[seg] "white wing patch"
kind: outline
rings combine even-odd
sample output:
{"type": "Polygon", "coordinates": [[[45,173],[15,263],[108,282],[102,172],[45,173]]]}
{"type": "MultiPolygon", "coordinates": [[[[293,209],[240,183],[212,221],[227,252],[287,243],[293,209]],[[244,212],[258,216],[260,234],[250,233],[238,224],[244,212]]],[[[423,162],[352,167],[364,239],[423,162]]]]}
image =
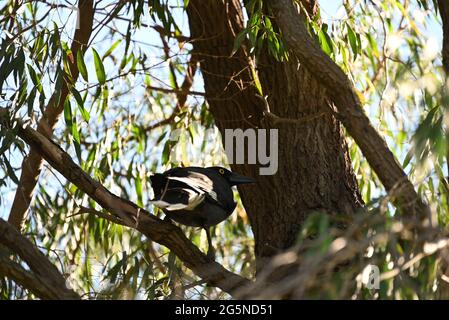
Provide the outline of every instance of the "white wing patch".
{"type": "Polygon", "coordinates": [[[204,199],[206,194],[202,193],[198,193],[192,190],[187,189],[183,189],[183,191],[188,193],[188,202],[187,204],[181,203],[170,203],[162,200],[150,201],[150,203],[159,208],[164,209],[169,211],[184,210],[192,210],[196,208],[204,199]]]}
{"type": "Polygon", "coordinates": [[[164,209],[170,206],[171,204],[167,202],[160,200],[153,200],[155,201],[150,201],[151,204],[161,209],[164,209]]]}
{"type": "Polygon", "coordinates": [[[175,180],[179,181],[187,185],[198,192],[203,193],[203,192],[208,193],[213,190],[213,182],[206,176],[202,174],[190,171],[189,172],[190,176],[188,177],[183,177],[169,176],[168,179],[175,180]]]}
{"type": "Polygon", "coordinates": [[[216,192],[215,191],[211,191],[208,193],[211,198],[218,202],[218,196],[216,192]]]}
{"type": "Polygon", "coordinates": [[[218,202],[218,197],[217,193],[213,189],[213,181],[203,174],[191,171],[189,171],[189,176],[187,177],[168,176],[167,179],[171,180],[175,180],[183,183],[187,185],[187,188],[180,188],[183,193],[187,193],[188,197],[187,204],[183,203],[170,203],[164,200],[164,192],[161,198],[162,199],[150,202],[155,206],[168,211],[187,210],[194,210],[198,205],[202,203],[207,195],[213,199],[218,202]]]}

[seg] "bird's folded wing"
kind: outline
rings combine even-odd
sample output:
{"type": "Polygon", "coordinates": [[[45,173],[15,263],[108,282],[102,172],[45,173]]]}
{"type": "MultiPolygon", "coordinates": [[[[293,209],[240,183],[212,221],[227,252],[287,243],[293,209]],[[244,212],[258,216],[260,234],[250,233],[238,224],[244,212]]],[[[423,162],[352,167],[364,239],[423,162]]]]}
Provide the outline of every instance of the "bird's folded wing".
{"type": "Polygon", "coordinates": [[[164,192],[160,198],[149,202],[157,207],[170,211],[181,210],[193,210],[203,201],[205,197],[205,193],[198,193],[192,190],[185,188],[175,188],[171,189],[167,189],[165,193],[164,192]]]}
{"type": "Polygon", "coordinates": [[[155,199],[149,202],[158,207],[169,211],[182,210],[193,210],[207,198],[208,200],[213,202],[220,206],[223,206],[219,200],[216,192],[213,188],[213,181],[205,174],[193,171],[174,171],[174,170],[160,177],[160,181],[156,181],[155,177],[152,181],[156,182],[159,188],[158,192],[155,192],[155,199]]]}
{"type": "Polygon", "coordinates": [[[178,181],[183,183],[200,194],[204,194],[209,197],[213,199],[214,201],[218,202],[217,193],[213,189],[213,181],[209,177],[204,174],[191,171],[189,171],[188,176],[184,177],[174,176],[169,176],[168,179],[178,181]]]}

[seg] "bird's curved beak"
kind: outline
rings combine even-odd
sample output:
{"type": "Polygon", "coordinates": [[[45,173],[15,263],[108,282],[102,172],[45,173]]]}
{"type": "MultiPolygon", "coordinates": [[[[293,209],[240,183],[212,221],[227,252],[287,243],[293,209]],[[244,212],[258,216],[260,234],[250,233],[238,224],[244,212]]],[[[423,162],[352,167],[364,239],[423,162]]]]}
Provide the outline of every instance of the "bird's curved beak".
{"type": "Polygon", "coordinates": [[[253,179],[233,172],[232,173],[228,179],[231,184],[233,185],[237,185],[250,183],[254,183],[257,181],[253,179]]]}

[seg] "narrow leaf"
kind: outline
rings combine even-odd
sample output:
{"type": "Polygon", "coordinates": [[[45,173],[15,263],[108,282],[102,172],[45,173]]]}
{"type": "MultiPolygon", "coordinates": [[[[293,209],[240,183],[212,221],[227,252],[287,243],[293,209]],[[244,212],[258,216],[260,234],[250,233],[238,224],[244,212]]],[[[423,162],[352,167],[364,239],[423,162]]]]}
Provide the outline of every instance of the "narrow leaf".
{"type": "Polygon", "coordinates": [[[83,118],[86,122],[89,122],[90,118],[90,114],[89,113],[85,108],[84,106],[84,102],[78,90],[74,87],[72,87],[72,93],[74,97],[77,102],[77,104],[83,118]]]}
{"type": "Polygon", "coordinates": [[[77,63],[78,69],[80,73],[85,81],[88,81],[88,74],[86,66],[84,61],[83,54],[80,49],[77,52],[77,63]]]}
{"type": "Polygon", "coordinates": [[[80,164],[82,163],[81,152],[80,141],[80,137],[79,132],[76,121],[76,120],[75,116],[72,120],[73,120],[72,131],[71,130],[72,134],[73,140],[76,154],[80,164]]]}
{"type": "Polygon", "coordinates": [[[348,37],[350,44],[352,50],[354,55],[354,61],[357,56],[358,52],[357,38],[353,30],[348,23],[347,25],[346,23],[348,33],[348,37]]]}
{"type": "Polygon", "coordinates": [[[122,40],[120,39],[116,41],[112,44],[112,45],[105,53],[103,56],[103,60],[110,55],[111,55],[111,54],[116,47],[120,44],[122,40]]]}
{"type": "Polygon", "coordinates": [[[72,127],[72,114],[70,101],[68,97],[67,97],[64,104],[64,117],[66,124],[70,131],[71,131],[72,127]]]}
{"type": "Polygon", "coordinates": [[[43,93],[43,88],[40,80],[38,76],[33,68],[30,64],[27,64],[27,67],[29,72],[30,78],[31,78],[34,85],[36,86],[40,93],[43,93]]]}
{"type": "Polygon", "coordinates": [[[104,84],[106,82],[106,78],[104,66],[101,59],[99,55],[95,49],[92,49],[93,51],[95,68],[97,77],[100,84],[104,84]]]}

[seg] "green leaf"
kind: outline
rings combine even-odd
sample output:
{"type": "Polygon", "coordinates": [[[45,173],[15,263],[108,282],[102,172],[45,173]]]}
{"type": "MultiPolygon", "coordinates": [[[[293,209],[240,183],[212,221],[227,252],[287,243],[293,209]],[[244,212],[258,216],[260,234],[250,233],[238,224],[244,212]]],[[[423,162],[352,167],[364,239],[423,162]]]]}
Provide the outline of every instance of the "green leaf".
{"type": "Polygon", "coordinates": [[[244,29],[237,35],[234,41],[234,45],[232,50],[231,55],[232,56],[237,52],[241,45],[241,44],[246,37],[246,35],[248,31],[247,29],[244,29]]]}
{"type": "Polygon", "coordinates": [[[112,44],[112,45],[105,53],[102,58],[102,60],[103,60],[110,55],[111,55],[111,54],[116,47],[120,44],[122,40],[120,39],[116,41],[112,44]]]}
{"type": "Polygon", "coordinates": [[[188,130],[190,138],[192,143],[194,143],[194,142],[196,135],[195,129],[193,124],[192,124],[188,126],[188,130]]]}
{"type": "Polygon", "coordinates": [[[136,185],[135,187],[137,195],[137,204],[141,207],[143,207],[143,201],[142,182],[140,176],[140,175],[138,172],[136,179],[135,178],[136,185]]]}
{"type": "MultiPolygon", "coordinates": [[[[131,38],[131,26],[132,22],[130,20],[130,23],[128,25],[127,31],[125,39],[125,50],[119,69],[122,70],[126,65],[128,61],[127,59],[129,46],[131,38]]],[[[157,3],[156,1],[155,3],[157,3]]]]}
{"type": "Polygon", "coordinates": [[[99,55],[96,50],[92,48],[93,51],[95,68],[97,77],[100,84],[104,84],[106,82],[106,78],[104,66],[102,61],[99,55]]]}
{"type": "Polygon", "coordinates": [[[72,120],[73,120],[72,131],[71,129],[74,145],[76,154],[80,164],[82,163],[81,152],[80,141],[80,137],[79,132],[76,121],[76,120],[75,116],[72,120]]]}
{"type": "Polygon", "coordinates": [[[72,93],[74,97],[77,102],[77,104],[83,118],[86,122],[89,122],[90,118],[90,114],[89,113],[85,108],[84,106],[84,102],[78,90],[74,87],[72,87],[72,93]]]}
{"type": "Polygon", "coordinates": [[[58,68],[56,72],[55,90],[54,91],[56,95],[56,105],[59,105],[61,97],[62,90],[61,89],[63,84],[64,78],[63,80],[64,72],[62,69],[58,68]]]}
{"type": "Polygon", "coordinates": [[[27,99],[28,111],[28,116],[32,116],[31,115],[33,111],[33,107],[36,94],[36,88],[33,88],[30,93],[27,99]]]}
{"type": "Polygon", "coordinates": [[[70,130],[71,132],[72,124],[72,114],[70,101],[68,97],[67,97],[64,103],[64,118],[67,126],[70,130]]]}
{"type": "Polygon", "coordinates": [[[146,74],[144,80],[145,85],[150,86],[151,86],[151,79],[149,75],[150,74],[146,74]]]}
{"type": "Polygon", "coordinates": [[[51,51],[50,55],[51,59],[54,59],[55,58],[59,48],[60,44],[59,28],[55,22],[53,22],[53,33],[50,39],[51,47],[51,51]]]}
{"type": "Polygon", "coordinates": [[[85,81],[88,81],[88,74],[86,66],[84,61],[83,54],[81,50],[78,50],[77,53],[77,63],[78,69],[81,75],[85,81]]]}
{"type": "Polygon", "coordinates": [[[31,78],[34,85],[36,86],[40,93],[43,93],[43,88],[40,80],[36,72],[30,64],[27,64],[27,67],[29,72],[30,78],[31,78]]]}
{"type": "Polygon", "coordinates": [[[170,156],[171,151],[173,146],[172,143],[172,141],[168,140],[167,140],[164,146],[164,150],[163,148],[161,163],[164,164],[168,163],[170,156]]]}
{"type": "Polygon", "coordinates": [[[0,131],[0,133],[2,144],[0,148],[0,155],[3,155],[4,152],[10,148],[11,144],[15,142],[15,140],[19,126],[17,126],[11,130],[6,130],[6,132],[5,133],[4,129],[0,131]]]}
{"type": "Polygon", "coordinates": [[[167,136],[168,132],[167,130],[166,132],[162,133],[159,137],[156,142],[156,144],[158,144],[167,136]]]}
{"type": "Polygon", "coordinates": [[[74,143],[75,151],[77,155],[80,164],[82,163],[81,152],[80,141],[80,137],[79,132],[76,121],[76,117],[73,116],[69,97],[67,97],[64,104],[64,118],[68,129],[74,143]]]}
{"type": "Polygon", "coordinates": [[[38,54],[40,50],[43,46],[44,42],[44,37],[43,32],[39,33],[39,34],[34,42],[33,47],[31,51],[31,55],[34,56],[38,54]]]}
{"type": "MultiPolygon", "coordinates": [[[[13,70],[11,60],[12,56],[8,54],[6,54],[3,59],[3,61],[1,65],[0,66],[0,89],[2,88],[3,82],[7,79],[9,75],[13,70]]],[[[1,57],[4,53],[5,52],[0,52],[0,55],[1,57]]]]}
{"type": "Polygon", "coordinates": [[[27,97],[27,81],[25,78],[20,85],[18,92],[16,92],[18,98],[16,107],[18,108],[24,104],[27,97]]]}
{"type": "Polygon", "coordinates": [[[108,107],[109,91],[107,86],[104,86],[102,92],[102,102],[100,114],[102,115],[107,108],[108,107]]]}
{"type": "Polygon", "coordinates": [[[173,72],[169,72],[169,82],[172,89],[177,89],[178,87],[178,85],[177,85],[175,76],[174,71],[173,72]]]}
{"type": "Polygon", "coordinates": [[[331,41],[328,35],[322,30],[321,29],[318,33],[319,40],[321,45],[321,47],[326,54],[329,55],[331,54],[333,50],[331,41]]]}
{"type": "Polygon", "coordinates": [[[14,171],[14,170],[10,164],[7,158],[7,157],[4,156],[6,155],[2,155],[3,159],[3,164],[5,164],[7,171],[8,177],[12,179],[16,184],[19,184],[19,180],[14,171]]]}
{"type": "Polygon", "coordinates": [[[354,60],[356,59],[358,52],[358,43],[356,35],[353,30],[348,23],[347,25],[346,23],[348,33],[348,37],[350,44],[352,50],[354,55],[354,60]]]}
{"type": "Polygon", "coordinates": [[[22,75],[24,70],[25,62],[25,55],[23,49],[20,49],[17,55],[16,59],[14,59],[14,66],[21,77],[22,75]]]}
{"type": "Polygon", "coordinates": [[[405,169],[410,162],[413,157],[414,153],[414,151],[412,148],[406,155],[402,164],[402,167],[405,169]]]}
{"type": "Polygon", "coordinates": [[[372,35],[368,33],[366,36],[368,40],[373,53],[375,57],[379,57],[379,51],[377,46],[377,42],[376,41],[372,35]]]}

